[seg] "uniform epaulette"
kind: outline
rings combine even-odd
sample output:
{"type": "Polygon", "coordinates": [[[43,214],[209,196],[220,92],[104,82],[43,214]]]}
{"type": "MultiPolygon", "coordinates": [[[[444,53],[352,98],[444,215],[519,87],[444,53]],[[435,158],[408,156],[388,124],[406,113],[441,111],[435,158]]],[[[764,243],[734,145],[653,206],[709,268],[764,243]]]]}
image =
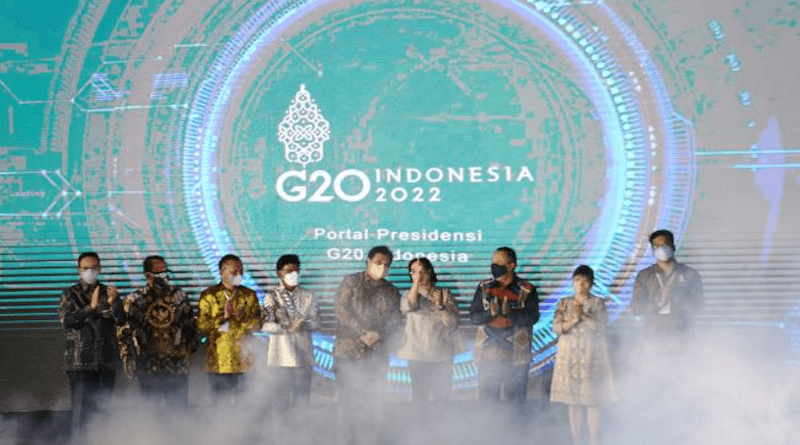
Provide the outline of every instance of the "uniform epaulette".
{"type": "Polygon", "coordinates": [[[520,287],[523,293],[529,293],[533,291],[533,285],[530,283],[526,281],[522,280],[520,280],[520,287]]]}
{"type": "Polygon", "coordinates": [[[479,282],[479,287],[483,289],[484,289],[494,280],[490,278],[488,279],[486,279],[479,282]]]}

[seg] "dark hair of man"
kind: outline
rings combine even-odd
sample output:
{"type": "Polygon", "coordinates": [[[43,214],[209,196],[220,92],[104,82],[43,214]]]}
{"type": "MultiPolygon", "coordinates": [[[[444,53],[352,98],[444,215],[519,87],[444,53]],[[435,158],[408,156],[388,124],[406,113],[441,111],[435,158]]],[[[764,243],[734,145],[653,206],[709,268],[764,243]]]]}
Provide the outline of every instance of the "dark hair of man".
{"type": "Polygon", "coordinates": [[[152,255],[145,258],[143,262],[143,270],[146,274],[152,272],[154,262],[160,261],[166,263],[166,262],[162,256],[152,255]]]}
{"type": "Polygon", "coordinates": [[[587,278],[592,285],[594,281],[594,272],[592,268],[586,265],[580,265],[573,271],[573,278],[580,276],[587,278]]]}
{"type": "Polygon", "coordinates": [[[666,237],[668,245],[674,248],[675,246],[674,240],[674,236],[672,232],[668,230],[658,230],[650,234],[649,239],[651,246],[655,238],[662,236],[666,237]]]}
{"type": "Polygon", "coordinates": [[[286,264],[291,264],[296,265],[299,270],[301,264],[298,256],[294,254],[285,254],[280,257],[276,263],[276,271],[281,271],[286,264]]]}
{"type": "Polygon", "coordinates": [[[411,273],[411,268],[414,263],[418,262],[422,265],[424,270],[428,271],[430,274],[430,280],[431,284],[435,284],[437,281],[437,277],[431,262],[427,258],[423,257],[418,257],[420,258],[415,258],[410,261],[409,260],[408,269],[411,273]]]}
{"type": "Polygon", "coordinates": [[[100,259],[98,254],[95,252],[91,251],[87,251],[80,254],[77,261],[79,268],[81,261],[85,258],[93,258],[97,260],[98,264],[100,263],[100,259]]]}
{"type": "Polygon", "coordinates": [[[370,249],[367,256],[368,260],[372,260],[376,254],[382,254],[388,257],[390,264],[393,260],[393,254],[391,250],[385,245],[377,246],[370,249]]]}
{"type": "Polygon", "coordinates": [[[229,261],[234,261],[240,264],[242,264],[241,259],[237,256],[233,254],[226,254],[226,255],[222,257],[219,261],[218,266],[219,270],[221,270],[224,264],[229,261]]]}
{"type": "Polygon", "coordinates": [[[500,252],[504,253],[506,257],[510,260],[510,262],[516,263],[517,261],[517,257],[515,252],[512,248],[503,246],[497,249],[496,248],[496,252],[500,252]]]}

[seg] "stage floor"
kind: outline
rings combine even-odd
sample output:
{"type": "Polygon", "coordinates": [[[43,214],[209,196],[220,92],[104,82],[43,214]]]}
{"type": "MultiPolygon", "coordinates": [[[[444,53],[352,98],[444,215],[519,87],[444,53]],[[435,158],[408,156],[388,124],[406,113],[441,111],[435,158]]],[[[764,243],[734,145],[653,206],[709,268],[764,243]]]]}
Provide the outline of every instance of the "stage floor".
{"type": "MultiPolygon", "coordinates": [[[[189,444],[220,443],[215,438],[225,437],[224,445],[281,443],[286,445],[305,444],[333,444],[336,437],[336,403],[314,403],[289,424],[283,421],[276,425],[267,408],[224,406],[230,416],[207,406],[190,408],[184,413],[178,414],[165,407],[152,407],[153,413],[143,415],[141,407],[125,406],[112,406],[112,424],[125,426],[114,426],[102,421],[90,428],[89,438],[79,443],[161,444],[176,445],[176,440],[189,444]],[[276,428],[281,428],[280,440],[276,441],[276,428]],[[112,432],[112,428],[119,428],[119,434],[112,432]],[[101,437],[114,439],[100,441],[101,437]]],[[[549,445],[571,444],[566,411],[563,406],[543,404],[530,399],[524,417],[519,417],[504,408],[489,408],[477,401],[454,401],[432,407],[431,412],[424,415],[428,422],[424,428],[415,427],[411,419],[415,408],[410,402],[387,402],[384,406],[384,421],[379,443],[391,445],[492,443],[501,435],[504,443],[541,443],[537,438],[546,439],[549,445]]],[[[50,445],[66,443],[70,440],[70,410],[22,412],[3,413],[0,425],[0,445],[50,445]]]]}

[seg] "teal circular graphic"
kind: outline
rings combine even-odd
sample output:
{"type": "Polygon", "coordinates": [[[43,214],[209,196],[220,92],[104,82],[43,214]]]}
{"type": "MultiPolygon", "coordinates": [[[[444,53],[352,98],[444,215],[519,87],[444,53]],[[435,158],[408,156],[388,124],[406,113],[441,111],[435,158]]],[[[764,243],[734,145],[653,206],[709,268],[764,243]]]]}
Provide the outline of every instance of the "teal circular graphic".
{"type": "MultiPolygon", "coordinates": [[[[105,80],[121,87],[156,68],[162,72],[148,92],[151,103],[169,97],[171,104],[99,119],[88,113],[84,146],[100,147],[110,172],[90,187],[100,192],[131,183],[130,170],[137,170],[145,196],[111,195],[85,199],[87,209],[144,214],[141,231],[154,233],[159,248],[199,252],[211,274],[217,274],[217,259],[232,250],[263,262],[265,271],[282,252],[302,250],[313,266],[313,281],[319,294],[328,298],[343,275],[361,267],[368,247],[387,243],[402,262],[420,253],[428,256],[462,301],[470,299],[477,281],[487,276],[490,252],[499,245],[512,245],[519,253],[521,276],[533,270],[543,294],[542,318],[535,327],[533,368],[543,367],[552,356],[555,337],[549,329],[556,299],[570,290],[569,271],[580,262],[597,270],[596,292],[609,297],[612,316],[626,308],[633,270],[645,260],[646,234],[656,228],[669,227],[680,237],[686,223],[695,185],[694,143],[691,125],[674,111],[658,70],[634,34],[605,2],[575,8],[562,2],[484,1],[273,1],[238,9],[218,8],[171,17],[167,10],[154,9],[150,27],[136,44],[106,47],[103,64],[92,74],[93,104],[77,104],[98,111],[145,92],[104,90],[105,80]],[[153,43],[183,19],[194,24],[173,52],[156,61],[144,57],[153,43]],[[129,148],[141,164],[115,165],[118,154],[129,148]],[[190,69],[196,79],[181,76],[178,70],[190,69]],[[148,132],[125,132],[146,125],[148,132]],[[114,57],[127,60],[124,71],[114,57]]],[[[120,246],[134,242],[111,224],[94,234],[100,239],[117,239],[120,246]]],[[[263,293],[267,278],[250,275],[245,283],[263,293]]],[[[394,279],[407,280],[396,266],[394,279]]]]}
{"type": "MultiPolygon", "coordinates": [[[[643,67],[641,84],[633,86],[598,31],[592,34],[576,15],[542,2],[533,5],[502,1],[455,4],[448,2],[299,2],[267,5],[246,22],[218,57],[192,103],[184,153],[185,185],[198,193],[185,193],[187,205],[197,217],[194,228],[210,266],[236,243],[235,236],[268,244],[270,233],[292,240],[309,240],[322,247],[352,240],[356,246],[384,243],[396,246],[414,237],[423,240],[432,229],[502,244],[510,239],[543,262],[558,263],[563,237],[583,239],[582,261],[596,266],[603,283],[612,283],[638,240],[637,234],[657,226],[682,227],[692,184],[691,129],[671,110],[657,73],[610,10],[597,7],[627,40],[643,67]],[[658,122],[643,113],[657,111],[658,122]]],[[[549,318],[545,316],[537,328],[547,334],[549,318]]],[[[446,256],[445,263],[459,264],[458,256],[446,256]]],[[[540,347],[552,341],[552,334],[544,335],[540,347]]]]}

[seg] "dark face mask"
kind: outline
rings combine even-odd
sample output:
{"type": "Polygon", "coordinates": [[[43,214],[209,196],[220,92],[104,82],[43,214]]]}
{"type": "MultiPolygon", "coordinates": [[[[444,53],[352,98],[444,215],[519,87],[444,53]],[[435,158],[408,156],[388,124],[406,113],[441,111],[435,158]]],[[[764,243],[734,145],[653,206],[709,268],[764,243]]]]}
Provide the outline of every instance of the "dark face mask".
{"type": "Polygon", "coordinates": [[[491,273],[494,278],[497,279],[506,274],[508,270],[507,267],[508,266],[495,264],[493,263],[491,266],[491,273]]]}
{"type": "Polygon", "coordinates": [[[168,287],[169,283],[169,278],[167,274],[153,274],[153,285],[158,289],[165,289],[168,287]]]}

